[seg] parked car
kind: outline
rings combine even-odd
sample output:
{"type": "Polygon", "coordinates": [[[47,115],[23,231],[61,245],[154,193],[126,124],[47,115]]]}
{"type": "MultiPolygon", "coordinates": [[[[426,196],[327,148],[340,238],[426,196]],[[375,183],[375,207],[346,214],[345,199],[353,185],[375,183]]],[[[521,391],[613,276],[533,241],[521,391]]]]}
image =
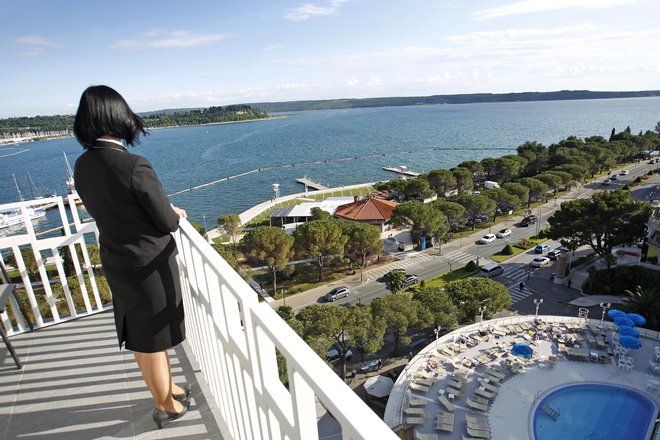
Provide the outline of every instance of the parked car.
{"type": "Polygon", "coordinates": [[[496,238],[495,234],[487,234],[481,238],[476,242],[479,244],[485,244],[490,243],[496,240],[496,238]]]}
{"type": "MultiPolygon", "coordinates": [[[[342,358],[339,354],[337,347],[333,346],[328,350],[326,360],[330,363],[334,365],[340,363],[342,358]]],[[[350,348],[346,351],[346,360],[350,360],[352,358],[352,354],[353,354],[350,348]]]]}
{"type": "Polygon", "coordinates": [[[496,263],[492,263],[483,266],[480,268],[480,272],[475,276],[480,277],[484,277],[491,278],[501,274],[505,271],[502,266],[496,263]]]}
{"type": "Polygon", "coordinates": [[[531,215],[524,217],[522,221],[521,222],[521,226],[526,227],[530,225],[531,224],[535,224],[537,220],[536,216],[534,215],[531,215]]]}
{"type": "Polygon", "coordinates": [[[419,283],[419,278],[417,275],[413,274],[407,274],[404,281],[402,285],[402,287],[408,287],[415,284],[419,283]]]}
{"type": "Polygon", "coordinates": [[[540,254],[542,254],[548,252],[550,249],[549,245],[545,244],[540,244],[535,247],[535,253],[540,254]]]}
{"type": "Polygon", "coordinates": [[[496,237],[499,238],[504,238],[510,236],[512,233],[511,229],[506,228],[501,230],[496,233],[496,237]]]}
{"type": "Polygon", "coordinates": [[[629,174],[629,170],[622,170],[620,173],[620,175],[627,175],[629,174]]]}
{"type": "Polygon", "coordinates": [[[557,260],[558,256],[569,251],[570,250],[563,246],[555,249],[551,251],[546,256],[552,260],[557,260]]]}
{"type": "Polygon", "coordinates": [[[539,268],[547,265],[551,264],[551,260],[547,257],[536,257],[530,262],[530,266],[539,268]]]}
{"type": "Polygon", "coordinates": [[[346,297],[351,293],[347,287],[339,287],[332,290],[325,295],[325,300],[328,302],[332,302],[337,300],[338,299],[346,297]]]}

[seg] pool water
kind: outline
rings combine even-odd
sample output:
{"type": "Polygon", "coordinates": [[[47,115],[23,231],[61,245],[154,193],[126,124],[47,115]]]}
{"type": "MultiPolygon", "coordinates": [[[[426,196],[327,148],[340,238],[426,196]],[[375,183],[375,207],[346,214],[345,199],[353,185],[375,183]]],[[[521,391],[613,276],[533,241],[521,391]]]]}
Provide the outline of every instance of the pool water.
{"type": "Polygon", "coordinates": [[[620,387],[598,384],[585,384],[564,387],[552,392],[539,403],[534,414],[534,439],[539,440],[576,439],[601,440],[640,440],[645,439],[655,415],[656,410],[654,402],[638,391],[620,387]],[[554,414],[556,421],[549,414],[554,414]]]}

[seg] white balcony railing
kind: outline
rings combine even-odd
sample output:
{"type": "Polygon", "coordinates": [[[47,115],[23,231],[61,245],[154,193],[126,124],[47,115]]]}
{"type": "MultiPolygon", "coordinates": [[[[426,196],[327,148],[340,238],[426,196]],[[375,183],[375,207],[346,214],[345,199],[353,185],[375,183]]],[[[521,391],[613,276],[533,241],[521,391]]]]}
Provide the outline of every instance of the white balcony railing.
{"type": "MultiPolygon", "coordinates": [[[[318,439],[316,405],[317,401],[330,412],[340,425],[343,439],[398,438],[267,304],[258,302],[256,293],[244,281],[205,241],[186,220],[175,235],[179,250],[179,263],[186,313],[187,338],[205,380],[216,403],[230,439],[318,439]],[[285,387],[279,379],[276,355],[278,351],[285,360],[288,374],[289,388],[285,387]]],[[[8,251],[14,256],[37,327],[44,326],[104,310],[96,280],[85,244],[90,244],[97,232],[94,222],[81,223],[72,197],[67,198],[71,220],[67,219],[64,200],[57,201],[63,235],[40,239],[35,233],[27,209],[40,203],[36,201],[0,205],[0,211],[17,207],[23,210],[25,232],[0,238],[0,250],[5,258],[8,251]],[[83,297],[83,306],[75,306],[59,252],[63,248],[67,248],[73,260],[77,294],[83,297]],[[35,257],[41,283],[31,282],[20,249],[28,245],[35,257]],[[46,271],[44,251],[48,252],[57,271],[59,280],[49,279],[46,271]],[[82,262],[78,260],[74,244],[81,245],[82,262]],[[48,304],[43,316],[38,305],[48,304]],[[61,286],[55,295],[50,284],[61,286]]],[[[14,302],[11,310],[16,324],[14,327],[7,312],[0,317],[9,334],[25,331],[26,326],[14,302]]]]}

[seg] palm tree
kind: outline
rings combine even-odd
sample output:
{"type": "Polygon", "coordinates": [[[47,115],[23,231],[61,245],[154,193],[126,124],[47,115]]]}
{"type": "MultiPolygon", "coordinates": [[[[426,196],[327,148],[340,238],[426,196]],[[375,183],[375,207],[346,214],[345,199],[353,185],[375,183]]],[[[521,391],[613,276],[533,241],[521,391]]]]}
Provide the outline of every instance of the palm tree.
{"type": "Polygon", "coordinates": [[[638,285],[634,291],[626,290],[623,294],[628,298],[622,307],[625,311],[642,315],[647,320],[646,327],[656,331],[660,329],[660,291],[656,288],[643,288],[638,285]]]}

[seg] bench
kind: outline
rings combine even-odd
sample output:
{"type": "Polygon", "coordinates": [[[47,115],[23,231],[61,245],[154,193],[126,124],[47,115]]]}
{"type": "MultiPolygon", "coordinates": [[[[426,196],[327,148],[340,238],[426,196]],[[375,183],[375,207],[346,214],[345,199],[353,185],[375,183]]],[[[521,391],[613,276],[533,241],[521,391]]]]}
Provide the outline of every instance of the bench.
{"type": "MultiPolygon", "coordinates": [[[[30,329],[33,330],[33,325],[28,316],[27,312],[22,304],[19,300],[16,294],[16,285],[11,283],[0,285],[0,313],[4,313],[12,295],[30,329]]],[[[15,362],[18,369],[22,369],[22,364],[11,343],[2,324],[0,324],[0,334],[7,348],[15,362]]]]}

